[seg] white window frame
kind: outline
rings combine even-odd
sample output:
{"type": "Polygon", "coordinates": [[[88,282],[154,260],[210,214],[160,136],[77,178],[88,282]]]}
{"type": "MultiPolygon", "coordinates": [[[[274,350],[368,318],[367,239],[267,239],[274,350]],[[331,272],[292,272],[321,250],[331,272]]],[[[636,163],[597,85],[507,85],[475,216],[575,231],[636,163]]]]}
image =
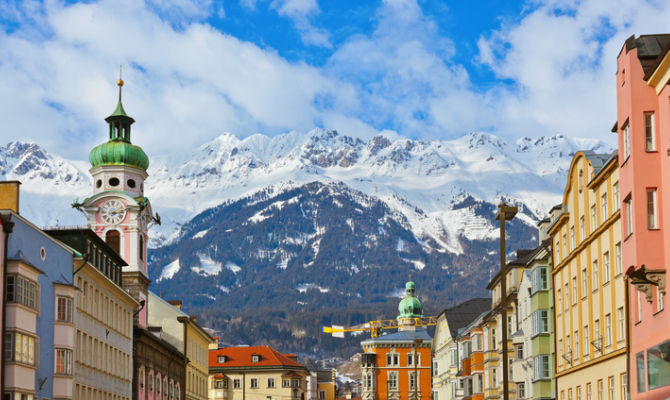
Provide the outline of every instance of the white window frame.
{"type": "Polygon", "coordinates": [[[656,151],[656,143],[655,120],[655,112],[644,112],[645,134],[645,152],[652,152],[656,151]]]}

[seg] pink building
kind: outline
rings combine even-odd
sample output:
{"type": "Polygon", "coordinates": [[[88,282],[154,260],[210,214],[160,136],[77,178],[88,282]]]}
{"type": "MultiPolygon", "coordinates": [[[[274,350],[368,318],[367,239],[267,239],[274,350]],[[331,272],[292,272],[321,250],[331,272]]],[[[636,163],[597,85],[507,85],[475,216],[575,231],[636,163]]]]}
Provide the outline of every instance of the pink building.
{"type": "Polygon", "coordinates": [[[620,176],[618,195],[621,203],[623,236],[622,255],[623,264],[629,283],[629,349],[630,393],[634,399],[657,399],[670,397],[670,313],[664,310],[664,298],[666,287],[666,270],[670,264],[670,228],[664,229],[664,218],[670,216],[670,196],[670,78],[670,34],[634,36],[627,39],[618,57],[616,81],[617,93],[617,123],[615,127],[618,137],[620,176]]]}

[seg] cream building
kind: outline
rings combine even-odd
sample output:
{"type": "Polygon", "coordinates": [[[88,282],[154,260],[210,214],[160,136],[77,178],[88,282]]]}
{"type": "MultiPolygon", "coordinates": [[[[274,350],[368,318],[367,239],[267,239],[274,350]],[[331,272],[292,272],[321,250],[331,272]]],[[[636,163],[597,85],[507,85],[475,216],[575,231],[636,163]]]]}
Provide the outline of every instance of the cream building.
{"type": "Polygon", "coordinates": [[[181,310],[181,301],[165,301],[154,293],[149,291],[148,301],[150,311],[148,317],[149,326],[161,327],[161,337],[181,351],[189,360],[185,373],[185,400],[206,400],[208,396],[208,359],[209,345],[215,343],[213,338],[197,324],[195,317],[190,316],[181,310]]]}
{"type": "Polygon", "coordinates": [[[621,258],[621,233],[619,203],[619,172],[616,154],[596,154],[592,152],[577,152],[572,161],[564,194],[560,215],[553,223],[549,231],[552,238],[553,252],[553,285],[555,305],[556,393],[559,400],[593,399],[608,400],[623,399],[627,384],[626,365],[626,295],[621,258]]]}
{"type": "MultiPolygon", "coordinates": [[[[65,320],[59,325],[75,327],[74,347],[74,399],[115,398],[120,400],[132,398],[132,324],[133,315],[140,307],[139,303],[121,287],[121,270],[125,262],[98,236],[92,231],[87,229],[57,229],[47,231],[48,234],[69,246],[75,250],[73,265],[74,279],[77,294],[74,303],[56,305],[58,314],[60,308],[65,310],[74,306],[74,314],[69,321],[65,320]]],[[[63,300],[67,301],[68,297],[63,296],[63,300]]]]}
{"type": "Polygon", "coordinates": [[[295,361],[295,356],[282,354],[267,346],[256,346],[252,347],[230,347],[210,350],[209,359],[209,400],[305,400],[307,396],[307,378],[309,371],[303,366],[295,361]]]}

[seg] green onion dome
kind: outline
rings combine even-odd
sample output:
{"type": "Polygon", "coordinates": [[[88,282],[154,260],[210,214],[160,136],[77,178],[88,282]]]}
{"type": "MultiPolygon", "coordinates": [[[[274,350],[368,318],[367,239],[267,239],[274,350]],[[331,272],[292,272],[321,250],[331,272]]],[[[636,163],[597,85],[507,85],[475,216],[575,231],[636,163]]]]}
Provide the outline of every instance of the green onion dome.
{"type": "Polygon", "coordinates": [[[398,308],[399,314],[397,318],[399,319],[404,318],[419,318],[423,317],[423,310],[422,305],[418,298],[415,295],[415,283],[410,281],[405,284],[406,290],[405,296],[400,302],[398,308]]]}
{"type": "Polygon", "coordinates": [[[138,168],[147,171],[149,164],[149,158],[141,147],[132,144],[123,140],[118,139],[114,139],[93,148],[89,155],[89,160],[93,168],[102,165],[124,165],[138,168]]]}

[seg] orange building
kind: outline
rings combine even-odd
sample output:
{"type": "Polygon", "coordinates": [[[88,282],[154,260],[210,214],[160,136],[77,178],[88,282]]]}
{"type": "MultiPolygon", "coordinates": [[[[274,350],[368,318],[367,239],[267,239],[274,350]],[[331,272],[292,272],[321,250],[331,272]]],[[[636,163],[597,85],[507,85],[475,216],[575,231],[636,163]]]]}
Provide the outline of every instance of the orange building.
{"type": "Polygon", "coordinates": [[[413,282],[407,282],[405,296],[399,305],[398,323],[399,327],[398,332],[369,339],[361,342],[364,352],[362,359],[363,400],[431,400],[431,355],[432,339],[423,327],[415,325],[416,319],[423,317],[421,302],[415,296],[415,286],[413,282]]]}

